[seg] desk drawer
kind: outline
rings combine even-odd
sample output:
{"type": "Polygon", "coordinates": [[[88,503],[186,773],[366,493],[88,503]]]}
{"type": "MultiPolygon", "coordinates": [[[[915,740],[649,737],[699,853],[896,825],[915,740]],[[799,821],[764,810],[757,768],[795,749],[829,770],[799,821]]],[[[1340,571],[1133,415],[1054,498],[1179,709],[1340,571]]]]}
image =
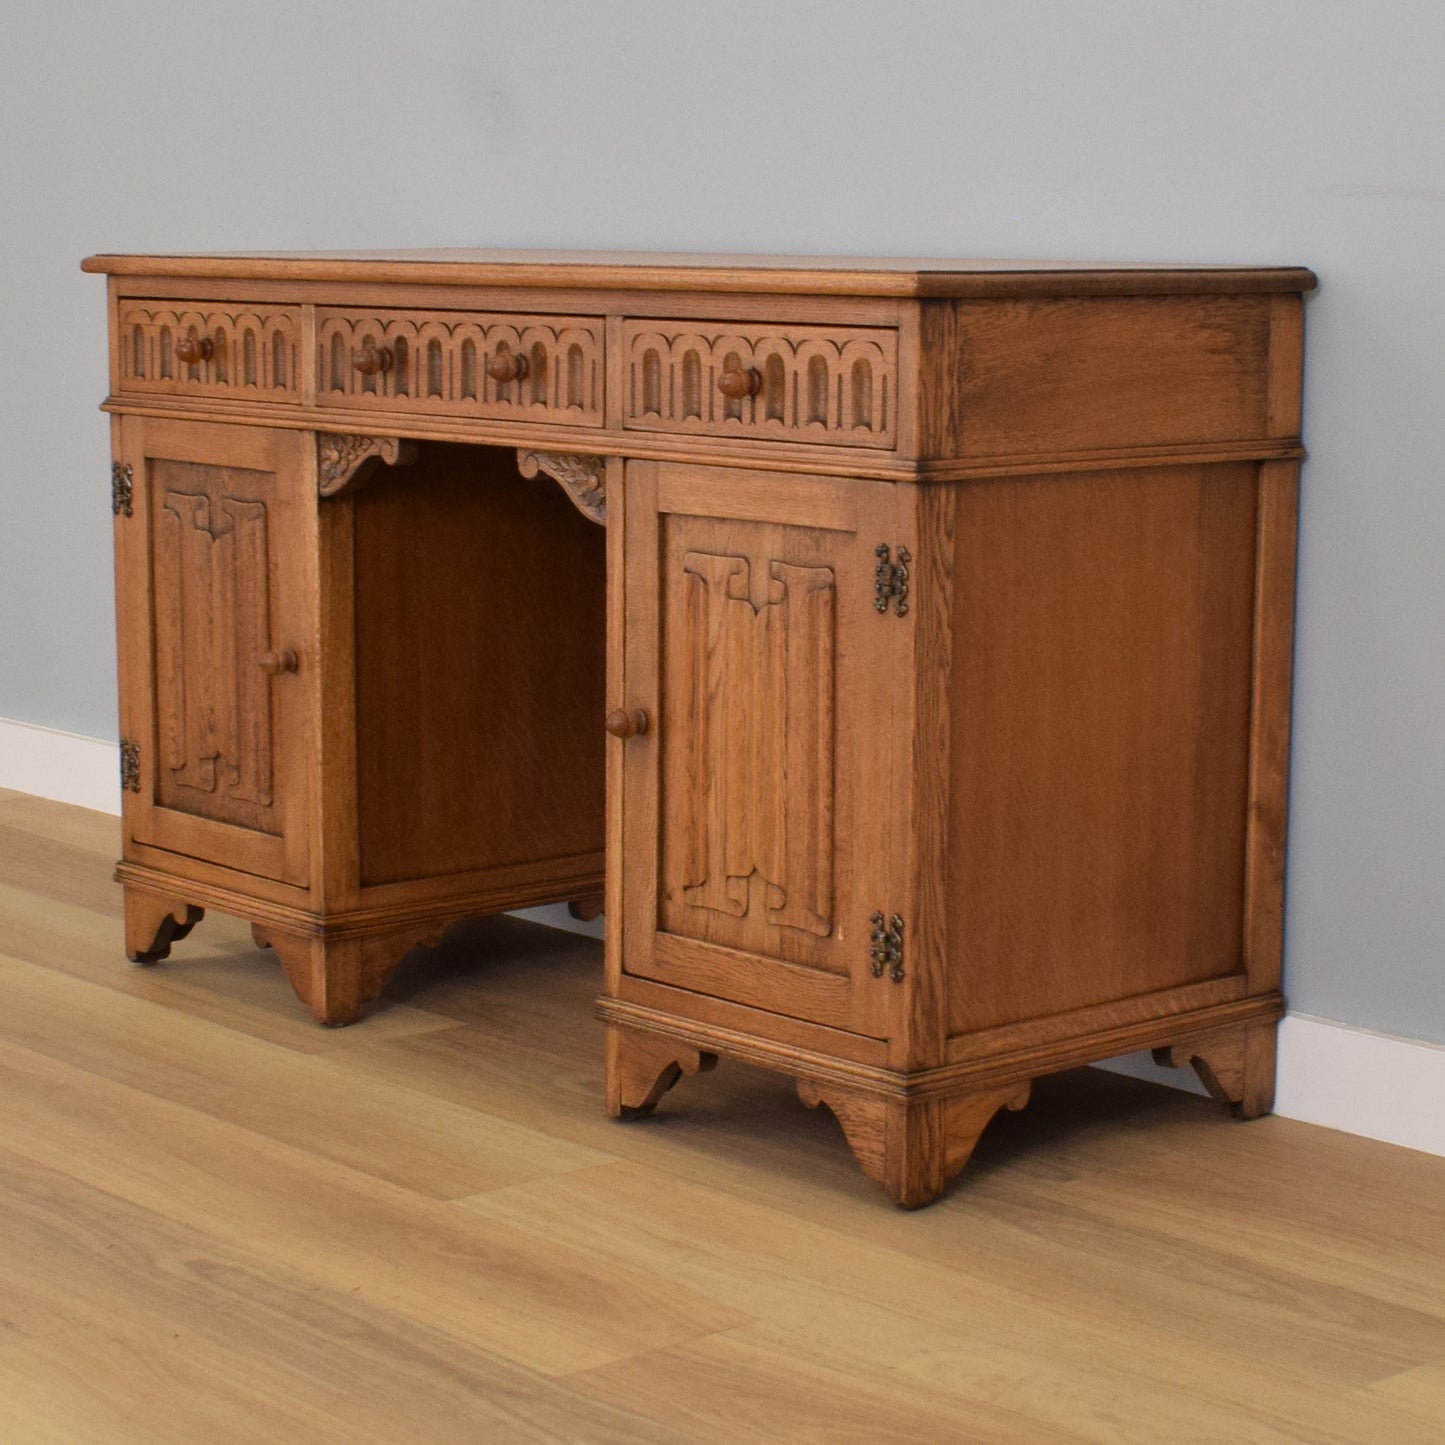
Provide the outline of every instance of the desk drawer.
{"type": "Polygon", "coordinates": [[[772,327],[726,322],[635,320],[624,321],[625,375],[624,425],[629,429],[691,433],[890,449],[896,445],[898,341],[896,329],[811,326],[772,327]]]}
{"type": "Polygon", "coordinates": [[[359,312],[317,309],[317,405],[403,413],[519,419],[599,426],[603,423],[604,325],[601,317],[539,316],[462,312],[359,312]]]}
{"type": "Polygon", "coordinates": [[[291,402],[300,402],[299,365],[300,309],[262,304],[232,305],[166,300],[122,298],[118,303],[117,372],[114,382],[117,391],[153,394],[291,402]]]}

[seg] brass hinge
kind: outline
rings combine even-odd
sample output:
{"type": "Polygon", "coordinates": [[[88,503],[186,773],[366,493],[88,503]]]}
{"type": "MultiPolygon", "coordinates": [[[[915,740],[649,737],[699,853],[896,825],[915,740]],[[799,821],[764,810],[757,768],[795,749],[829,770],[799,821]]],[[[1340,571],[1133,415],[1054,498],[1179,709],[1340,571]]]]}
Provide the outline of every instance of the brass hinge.
{"type": "Polygon", "coordinates": [[[870,921],[872,925],[870,955],[871,961],[871,972],[874,977],[882,977],[886,969],[890,980],[900,982],[903,978],[904,923],[900,916],[893,915],[885,921],[882,911],[873,913],[870,921]]]}
{"type": "Polygon", "coordinates": [[[128,517],[133,516],[133,474],[129,463],[113,462],[112,469],[112,510],[114,515],[124,515],[128,517]]]}
{"type": "Polygon", "coordinates": [[[874,608],[880,614],[886,614],[891,600],[895,605],[896,616],[904,616],[908,611],[909,574],[907,565],[913,560],[907,547],[898,546],[896,562],[891,560],[889,544],[879,543],[875,550],[875,556],[879,559],[875,568],[875,591],[874,608]]]}
{"type": "Polygon", "coordinates": [[[140,750],[138,742],[121,737],[119,744],[120,764],[120,779],[122,791],[140,792],[140,750]]]}

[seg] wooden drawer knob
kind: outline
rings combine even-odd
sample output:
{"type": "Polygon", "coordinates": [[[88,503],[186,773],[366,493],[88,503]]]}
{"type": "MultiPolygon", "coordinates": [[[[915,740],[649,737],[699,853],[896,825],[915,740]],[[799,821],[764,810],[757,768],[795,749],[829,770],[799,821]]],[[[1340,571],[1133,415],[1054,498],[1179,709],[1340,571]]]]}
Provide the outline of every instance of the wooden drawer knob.
{"type": "Polygon", "coordinates": [[[179,339],[176,346],[176,354],[181,362],[188,365],[196,365],[211,358],[214,350],[213,340],[208,336],[188,335],[179,339]]]}
{"type": "Polygon", "coordinates": [[[296,672],[298,667],[298,656],[293,650],[286,649],[278,651],[268,651],[260,656],[259,663],[262,670],[270,676],[296,672]]]}
{"type": "Polygon", "coordinates": [[[604,722],[605,731],[616,738],[624,739],[646,733],[648,728],[648,717],[643,709],[618,709],[608,714],[604,722]]]}
{"type": "Polygon", "coordinates": [[[369,376],[389,371],[394,361],[391,349],[385,346],[377,347],[368,342],[357,351],[353,360],[355,370],[360,374],[369,376]]]}
{"type": "Polygon", "coordinates": [[[489,358],[486,369],[492,380],[499,383],[508,383],[523,379],[528,373],[528,363],[526,354],[498,351],[489,358]]]}
{"type": "Polygon", "coordinates": [[[717,381],[719,392],[732,399],[742,399],[758,395],[762,385],[762,375],[755,367],[729,369],[722,372],[717,381]]]}

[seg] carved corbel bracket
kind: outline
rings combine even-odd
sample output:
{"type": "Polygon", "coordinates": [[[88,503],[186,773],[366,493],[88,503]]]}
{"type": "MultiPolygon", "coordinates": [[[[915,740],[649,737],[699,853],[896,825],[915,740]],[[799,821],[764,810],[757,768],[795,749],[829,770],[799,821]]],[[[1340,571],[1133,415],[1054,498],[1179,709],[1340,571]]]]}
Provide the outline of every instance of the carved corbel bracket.
{"type": "Polygon", "coordinates": [[[410,440],[394,437],[379,437],[317,432],[318,494],[322,498],[337,495],[351,484],[363,464],[374,457],[391,466],[410,464],[416,457],[416,443],[410,440]]]}
{"type": "Polygon", "coordinates": [[[518,449],[517,464],[522,476],[534,479],[541,471],[560,483],[580,513],[595,522],[606,525],[605,461],[597,456],[518,449]]]}

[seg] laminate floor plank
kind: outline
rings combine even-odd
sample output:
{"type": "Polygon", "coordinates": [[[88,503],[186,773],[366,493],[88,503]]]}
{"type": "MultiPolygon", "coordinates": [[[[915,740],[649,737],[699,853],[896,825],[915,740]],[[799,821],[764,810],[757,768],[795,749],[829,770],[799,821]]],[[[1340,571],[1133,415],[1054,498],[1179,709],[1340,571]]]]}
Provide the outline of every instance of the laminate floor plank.
{"type": "Polygon", "coordinates": [[[671,1281],[622,1274],[555,1244],[505,1229],[481,1232],[464,1212],[255,1133],[0,1041],[0,1093],[14,1108],[0,1113],[0,1144],[53,1171],[79,1170],[124,1203],[215,1234],[221,1241],[262,1240],[272,1258],[330,1288],[363,1290],[397,1313],[543,1373],[562,1374],[737,1323],[746,1318],[732,1310],[711,1318],[671,1281]]]}
{"type": "Polygon", "coordinates": [[[104,863],[112,863],[118,850],[119,838],[118,820],[110,815],[79,807],[59,805],[47,799],[0,787],[0,826],[16,828],[31,838],[39,838],[66,844],[78,852],[94,854],[104,863]]]}
{"type": "MultiPolygon", "coordinates": [[[[1201,1340],[1179,1326],[1179,1289],[1159,1309],[1148,1302],[1158,1291],[1154,1262],[1121,1238],[1108,1253],[1114,1269],[1131,1287],[1130,1309],[1100,1310],[1096,1282],[1077,1266],[1056,1268],[1050,1299],[1039,1298],[1012,1278],[1021,1239],[1004,1272],[993,1267],[1002,1256],[986,1248],[950,1269],[879,1242],[864,1244],[825,1209],[807,1217],[735,1199],[634,1165],[617,1164],[478,1197],[467,1205],[489,1220],[507,1221],[636,1270],[667,1268],[696,1294],[731,1302],[757,1316],[757,1324],[663,1352],[685,1375],[700,1359],[744,1345],[790,1360],[805,1352],[816,1370],[840,1369],[855,1391],[869,1379],[883,1401],[906,1379],[908,1398],[964,1419],[977,1401],[993,1402],[1003,1417],[1020,1408],[1067,1439],[1188,1440],[1200,1415],[1231,1438],[1355,1440],[1341,1419],[1364,1431],[1381,1418],[1377,1408],[1343,1399],[1336,1355],[1322,1345],[1311,1319],[1318,1299],[1294,1282],[1263,1282],[1250,1302],[1231,1301],[1240,1336],[1201,1340]],[[1258,1337],[1283,1309],[1282,1328],[1312,1331],[1306,1352],[1262,1344],[1258,1337]],[[1117,1400],[1129,1399],[1138,1436],[1118,1434],[1117,1400]],[[1308,1420],[1310,1435],[1289,1435],[1292,1423],[1308,1420]]],[[[624,1393],[653,1375],[653,1362],[636,1357],[588,1375],[624,1393]]],[[[1362,1344],[1371,1341],[1369,1320],[1334,1321],[1333,1343],[1348,1351],[1358,1328],[1362,1344]]]]}
{"type": "MultiPolygon", "coordinates": [[[[748,1445],[945,1445],[1019,1445],[1030,1441],[1069,1445],[1090,1438],[1072,1428],[1057,1429],[1022,1411],[979,1397],[962,1406],[956,1397],[938,1397],[880,1369],[859,1371],[843,1353],[832,1355],[820,1366],[805,1341],[791,1334],[769,1340],[731,1332],[614,1367],[599,1369],[577,1378],[601,1402],[645,1399],[650,1410],[689,1434],[708,1441],[744,1442],[748,1445]]],[[[826,1335],[827,1325],[817,1321],[813,1327],[826,1335]]]]}
{"type": "Polygon", "coordinates": [[[1401,1373],[1378,1382],[1357,1396],[1364,1404],[1383,1408],[1387,1418],[1395,1418],[1399,1412],[1405,1412],[1423,1428],[1433,1429],[1436,1441],[1445,1436],[1445,1374],[1445,1358],[1401,1373]]]}
{"type": "Polygon", "coordinates": [[[1426,1355],[1445,1354],[1445,1197],[1440,1159],[1374,1142],[1272,1119],[1263,1138],[1269,1148],[1221,1137],[1217,1147],[1190,1159],[1188,1169],[1170,1173],[1125,1165],[1109,1177],[1077,1181],[1070,1199],[1093,1217],[1121,1229],[1137,1228],[1187,1245],[1233,1253],[1257,1271],[1296,1277],[1312,1286],[1358,1296],[1363,1309],[1373,1302],[1416,1315],[1436,1342],[1426,1355]],[[1396,1181],[1396,1193],[1381,1192],[1372,1159],[1396,1181]]]}
{"type": "Polygon", "coordinates": [[[1440,1417],[1327,1388],[1271,1387],[1249,1399],[1221,1400],[1198,1369],[1185,1360],[1176,1376],[1159,1381],[1114,1364],[1101,1352],[1094,1369],[1078,1370],[944,1336],[922,1346],[907,1331],[897,1338],[877,1331],[888,1319],[868,1319],[875,1332],[859,1340],[850,1325],[789,1331],[770,1321],[679,1345],[648,1359],[629,1359],[573,1378],[606,1402],[651,1398],[652,1411],[699,1424],[714,1439],[882,1442],[1086,1442],[1101,1445],[1440,1445],[1440,1417]]]}
{"type": "Polygon", "coordinates": [[[602,1412],[585,1395],[389,1310],[363,1290],[334,1290],[279,1264],[265,1248],[233,1248],[198,1230],[0,1149],[0,1207],[6,1224],[0,1246],[7,1296],[43,1299],[48,1293],[66,1301],[65,1317],[56,1329],[10,1328],[0,1336],[0,1438],[17,1441],[260,1441],[353,1442],[377,1440],[475,1441],[663,1440],[644,1419],[622,1407],[602,1412]]]}
{"type": "Polygon", "coordinates": [[[338,1069],[326,1055],[303,1054],[199,1019],[180,1031],[167,1010],[0,955],[0,994],[6,1009],[5,1039],[55,1060],[77,1062],[87,1073],[149,1093],[436,1199],[453,1198],[599,1162],[610,1156],[407,1088],[403,1075],[389,1080],[362,1079],[338,1069]]]}
{"type": "Polygon", "coordinates": [[[1445,1432],[1445,1161],[1274,1118],[1242,1126],[1206,1100],[1089,1069],[1038,1082],[1030,1108],[992,1123],[962,1178],[929,1210],[897,1212],[859,1171],[827,1109],[804,1110],[787,1078],[728,1063],[671,1091],[653,1119],[621,1124],[602,1115],[599,944],[506,918],[464,925],[404,962],[375,1011],[349,1029],[318,1029],[242,922],[211,913],[164,965],[139,969],[123,959],[114,819],[0,791],[0,1440],[35,1445],[437,1442],[924,1442],[1196,1442],[1200,1445],[1439,1445],[1445,1432]]]}
{"type": "Polygon", "coordinates": [[[90,864],[101,862],[105,855],[24,827],[15,826],[0,819],[0,857],[5,859],[5,876],[8,885],[24,890],[43,902],[89,908],[99,913],[109,913],[113,910],[114,890],[108,868],[93,866],[75,867],[77,860],[90,864]]]}

